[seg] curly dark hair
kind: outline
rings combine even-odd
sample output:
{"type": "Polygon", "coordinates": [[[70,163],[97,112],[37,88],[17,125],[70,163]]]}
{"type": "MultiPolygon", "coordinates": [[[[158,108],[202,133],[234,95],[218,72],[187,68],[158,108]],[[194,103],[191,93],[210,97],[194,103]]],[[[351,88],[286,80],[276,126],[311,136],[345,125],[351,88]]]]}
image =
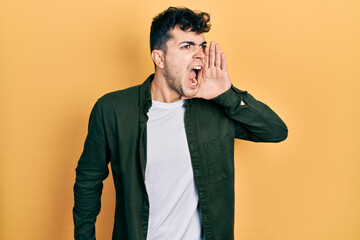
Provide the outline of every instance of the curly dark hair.
{"type": "Polygon", "coordinates": [[[181,7],[180,8],[174,7],[170,7],[153,18],[150,34],[150,47],[151,53],[154,49],[158,49],[162,50],[166,53],[167,48],[166,44],[168,40],[172,37],[169,31],[178,25],[182,31],[190,30],[198,34],[205,33],[210,31],[210,16],[207,12],[193,11],[187,8],[181,7]]]}

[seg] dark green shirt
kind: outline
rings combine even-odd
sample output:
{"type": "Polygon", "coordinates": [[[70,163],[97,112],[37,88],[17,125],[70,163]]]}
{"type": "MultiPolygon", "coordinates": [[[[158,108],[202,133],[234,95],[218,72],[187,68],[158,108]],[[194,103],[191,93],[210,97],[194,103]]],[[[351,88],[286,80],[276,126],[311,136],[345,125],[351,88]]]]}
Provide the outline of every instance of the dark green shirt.
{"type": "MultiPolygon", "coordinates": [[[[97,101],[90,115],[88,132],[83,151],[76,169],[76,181],[74,187],[75,204],[73,210],[73,215],[75,226],[75,239],[82,240],[88,240],[95,239],[95,222],[101,206],[102,182],[109,175],[108,164],[110,162],[116,193],[116,206],[113,239],[146,240],[149,214],[149,203],[145,185],[146,149],[147,144],[146,137],[147,113],[151,105],[150,85],[154,75],[151,75],[143,84],[105,95],[97,101]]],[[[234,138],[242,139],[256,142],[278,142],[287,138],[287,128],[283,121],[266,105],[254,99],[251,95],[232,86],[229,90],[210,101],[196,98],[187,100],[185,104],[185,128],[192,164],[195,182],[198,193],[204,231],[206,240],[230,240],[234,238],[234,138]]]]}

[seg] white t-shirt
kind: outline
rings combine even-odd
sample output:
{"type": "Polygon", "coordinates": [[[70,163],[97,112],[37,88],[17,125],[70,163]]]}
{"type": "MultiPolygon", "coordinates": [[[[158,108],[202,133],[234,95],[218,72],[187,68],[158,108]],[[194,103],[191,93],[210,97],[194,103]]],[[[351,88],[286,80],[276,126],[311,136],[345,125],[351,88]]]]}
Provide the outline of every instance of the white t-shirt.
{"type": "Polygon", "coordinates": [[[201,224],[200,209],[198,205],[198,197],[193,176],[193,172],[191,162],[185,130],[184,119],[185,108],[183,106],[185,100],[172,103],[167,103],[152,101],[152,106],[148,113],[149,119],[147,125],[147,161],[145,173],[145,182],[149,198],[150,208],[147,240],[201,240],[201,224]]]}

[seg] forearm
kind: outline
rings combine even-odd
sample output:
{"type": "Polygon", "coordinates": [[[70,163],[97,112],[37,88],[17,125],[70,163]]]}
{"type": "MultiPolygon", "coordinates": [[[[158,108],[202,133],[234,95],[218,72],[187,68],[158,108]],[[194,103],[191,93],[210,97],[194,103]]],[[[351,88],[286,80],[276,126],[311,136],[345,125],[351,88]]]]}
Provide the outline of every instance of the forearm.
{"type": "Polygon", "coordinates": [[[74,230],[74,235],[76,240],[89,239],[95,239],[95,224],[98,213],[99,214],[101,206],[101,197],[103,186],[102,182],[108,175],[108,169],[96,169],[94,165],[92,169],[87,166],[83,166],[86,164],[81,164],[79,160],[79,164],[76,170],[76,181],[74,187],[74,206],[73,210],[74,230]]]}
{"type": "Polygon", "coordinates": [[[233,86],[230,89],[212,100],[216,102],[224,108],[227,115],[236,122],[236,137],[247,140],[258,142],[279,142],[285,140],[287,136],[288,130],[286,125],[276,113],[264,103],[258,101],[245,91],[241,91],[233,86]]]}

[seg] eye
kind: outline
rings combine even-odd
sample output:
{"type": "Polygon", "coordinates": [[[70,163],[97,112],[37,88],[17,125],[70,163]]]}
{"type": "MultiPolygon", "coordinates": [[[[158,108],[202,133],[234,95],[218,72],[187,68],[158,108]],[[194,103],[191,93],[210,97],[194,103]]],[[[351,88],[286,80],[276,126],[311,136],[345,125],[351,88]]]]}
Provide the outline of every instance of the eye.
{"type": "Polygon", "coordinates": [[[191,45],[187,44],[181,47],[183,49],[187,49],[191,47],[189,46],[191,45]]]}
{"type": "Polygon", "coordinates": [[[206,45],[201,45],[200,48],[205,49],[206,47],[206,45]]]}

